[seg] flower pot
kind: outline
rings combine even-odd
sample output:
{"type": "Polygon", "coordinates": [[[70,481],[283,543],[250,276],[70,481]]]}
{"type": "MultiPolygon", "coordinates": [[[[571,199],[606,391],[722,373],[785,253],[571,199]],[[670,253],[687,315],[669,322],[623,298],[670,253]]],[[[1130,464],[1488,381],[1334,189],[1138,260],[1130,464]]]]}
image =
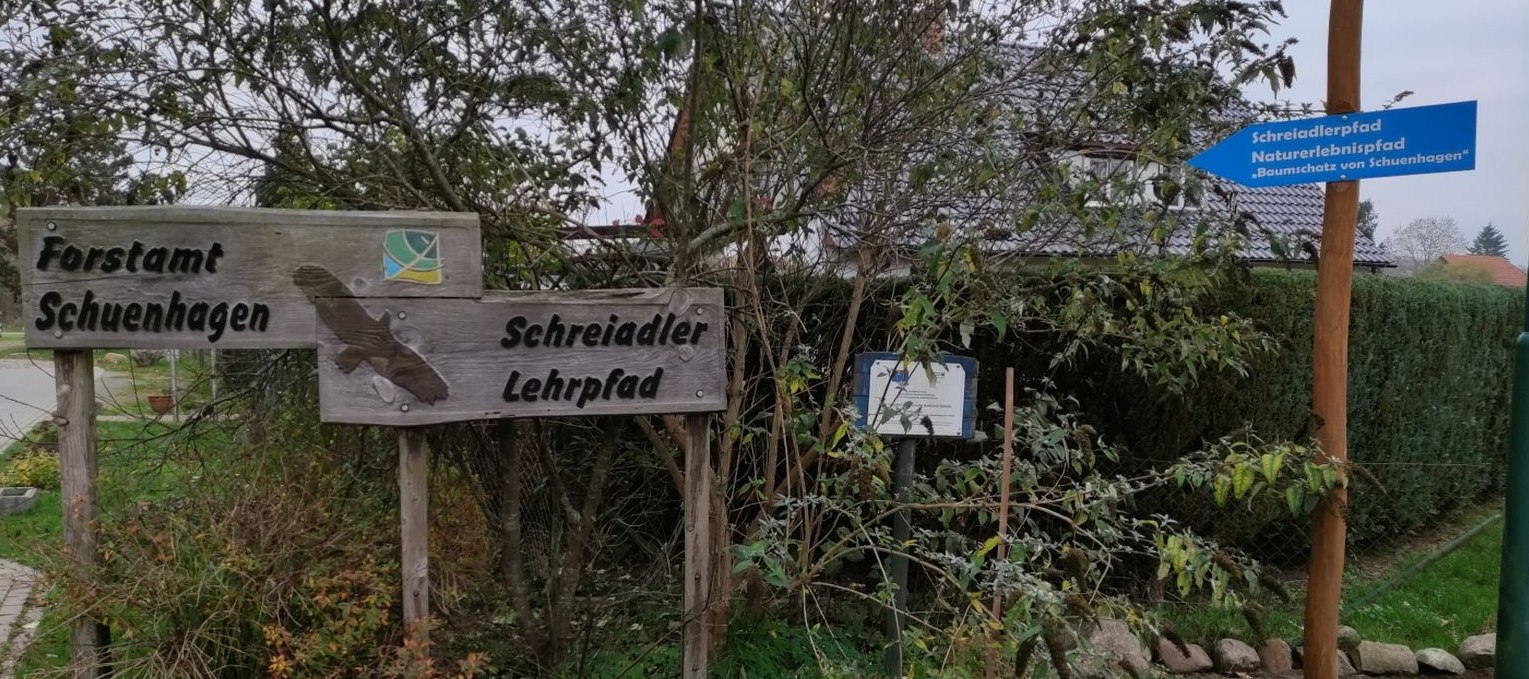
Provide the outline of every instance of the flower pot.
{"type": "Polygon", "coordinates": [[[170,411],[173,405],[173,397],[168,394],[157,394],[148,396],[149,403],[153,411],[157,414],[162,415],[170,411]]]}

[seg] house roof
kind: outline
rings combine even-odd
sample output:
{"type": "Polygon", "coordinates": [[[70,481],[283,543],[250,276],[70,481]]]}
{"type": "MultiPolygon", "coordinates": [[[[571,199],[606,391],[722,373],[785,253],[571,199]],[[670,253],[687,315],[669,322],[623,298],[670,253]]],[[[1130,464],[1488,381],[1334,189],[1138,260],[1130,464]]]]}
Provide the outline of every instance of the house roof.
{"type": "MultiPolygon", "coordinates": [[[[986,231],[981,247],[990,254],[1048,256],[1111,256],[1123,249],[1173,256],[1192,254],[1201,217],[1218,216],[1228,218],[1244,216],[1244,234],[1238,256],[1245,261],[1260,263],[1310,263],[1319,249],[1324,205],[1324,189],[1317,184],[1251,188],[1196,172],[1207,186],[1201,209],[1183,211],[1176,216],[1178,227],[1161,247],[1147,248],[1135,238],[1120,239],[1084,233],[1064,222],[1045,224],[1027,234],[992,226],[1004,223],[1004,217],[981,207],[960,206],[959,197],[946,206],[962,222],[980,224],[986,231]]],[[[1012,84],[998,97],[1003,103],[1045,119],[1047,112],[1062,105],[1055,99],[1065,96],[1065,88],[1051,85],[1076,80],[1079,74],[1042,48],[1009,43],[999,47],[1000,73],[1039,73],[1045,76],[1012,84]]],[[[1369,237],[1356,233],[1353,263],[1361,267],[1395,267],[1393,259],[1369,237]]],[[[1212,117],[1231,130],[1257,118],[1251,104],[1232,100],[1224,110],[1212,112],[1212,117]]],[[[1079,148],[1112,148],[1133,153],[1136,145],[1131,139],[1097,129],[1093,138],[1079,141],[1079,148]]],[[[1214,131],[1204,129],[1193,132],[1195,146],[1208,147],[1218,140],[1214,131]]],[[[855,239],[839,236],[834,239],[838,245],[849,245],[855,239]]],[[[922,238],[910,233],[911,246],[922,238]]],[[[978,196],[972,202],[980,205],[985,200],[978,196]]]]}
{"type": "MultiPolygon", "coordinates": [[[[1299,258],[1303,243],[1319,244],[1322,227],[1324,192],[1319,185],[1306,184],[1275,187],[1249,188],[1223,182],[1236,209],[1250,213],[1258,223],[1258,228],[1241,253],[1244,259],[1260,262],[1287,261],[1276,253],[1272,243],[1273,238],[1282,238],[1289,242],[1288,257],[1299,258]]],[[[1390,267],[1395,265],[1388,254],[1371,239],[1361,234],[1356,234],[1354,265],[1390,267]]]]}
{"type": "Polygon", "coordinates": [[[1444,267],[1481,272],[1491,277],[1493,284],[1510,287],[1525,287],[1529,280],[1529,275],[1504,257],[1495,255],[1449,254],[1441,257],[1444,267]]]}

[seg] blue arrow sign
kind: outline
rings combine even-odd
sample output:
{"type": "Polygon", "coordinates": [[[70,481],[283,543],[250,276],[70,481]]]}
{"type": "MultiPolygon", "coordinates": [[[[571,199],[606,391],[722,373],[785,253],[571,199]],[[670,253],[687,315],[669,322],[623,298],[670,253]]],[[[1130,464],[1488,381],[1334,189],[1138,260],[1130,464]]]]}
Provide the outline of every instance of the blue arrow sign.
{"type": "Polygon", "coordinates": [[[1250,187],[1257,187],[1353,180],[1390,176],[1470,170],[1475,168],[1476,101],[1445,104],[1251,125],[1189,160],[1191,166],[1250,187]]]}

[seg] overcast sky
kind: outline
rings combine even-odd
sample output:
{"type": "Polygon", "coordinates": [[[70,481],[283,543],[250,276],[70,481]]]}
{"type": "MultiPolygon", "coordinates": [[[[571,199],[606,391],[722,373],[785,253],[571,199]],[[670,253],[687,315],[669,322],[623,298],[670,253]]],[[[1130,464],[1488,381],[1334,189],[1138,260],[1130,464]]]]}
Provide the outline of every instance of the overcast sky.
{"type": "MultiPolygon", "coordinates": [[[[1361,196],[1373,200],[1380,219],[1379,240],[1418,216],[1453,216],[1468,240],[1490,221],[1508,238],[1511,259],[1522,267],[1529,256],[1529,101],[1529,3],[1524,0],[1370,0],[1365,6],[1361,83],[1363,109],[1375,109],[1403,90],[1415,92],[1398,106],[1413,106],[1471,100],[1479,100],[1477,168],[1473,171],[1375,179],[1361,183],[1361,196]]],[[[1320,103],[1325,95],[1328,2],[1321,0],[1285,0],[1288,19],[1274,34],[1299,39],[1293,50],[1298,74],[1293,88],[1280,97],[1320,103]]]]}

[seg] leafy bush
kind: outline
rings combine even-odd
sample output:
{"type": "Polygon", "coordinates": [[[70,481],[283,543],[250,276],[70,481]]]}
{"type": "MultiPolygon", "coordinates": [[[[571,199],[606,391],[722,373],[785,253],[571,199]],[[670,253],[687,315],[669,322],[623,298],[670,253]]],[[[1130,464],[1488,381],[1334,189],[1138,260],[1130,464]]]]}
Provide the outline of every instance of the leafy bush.
{"type": "Polygon", "coordinates": [[[0,470],[0,486],[36,487],[41,489],[58,490],[60,483],[60,464],[57,454],[44,448],[28,447],[8,459],[0,470]]]}

